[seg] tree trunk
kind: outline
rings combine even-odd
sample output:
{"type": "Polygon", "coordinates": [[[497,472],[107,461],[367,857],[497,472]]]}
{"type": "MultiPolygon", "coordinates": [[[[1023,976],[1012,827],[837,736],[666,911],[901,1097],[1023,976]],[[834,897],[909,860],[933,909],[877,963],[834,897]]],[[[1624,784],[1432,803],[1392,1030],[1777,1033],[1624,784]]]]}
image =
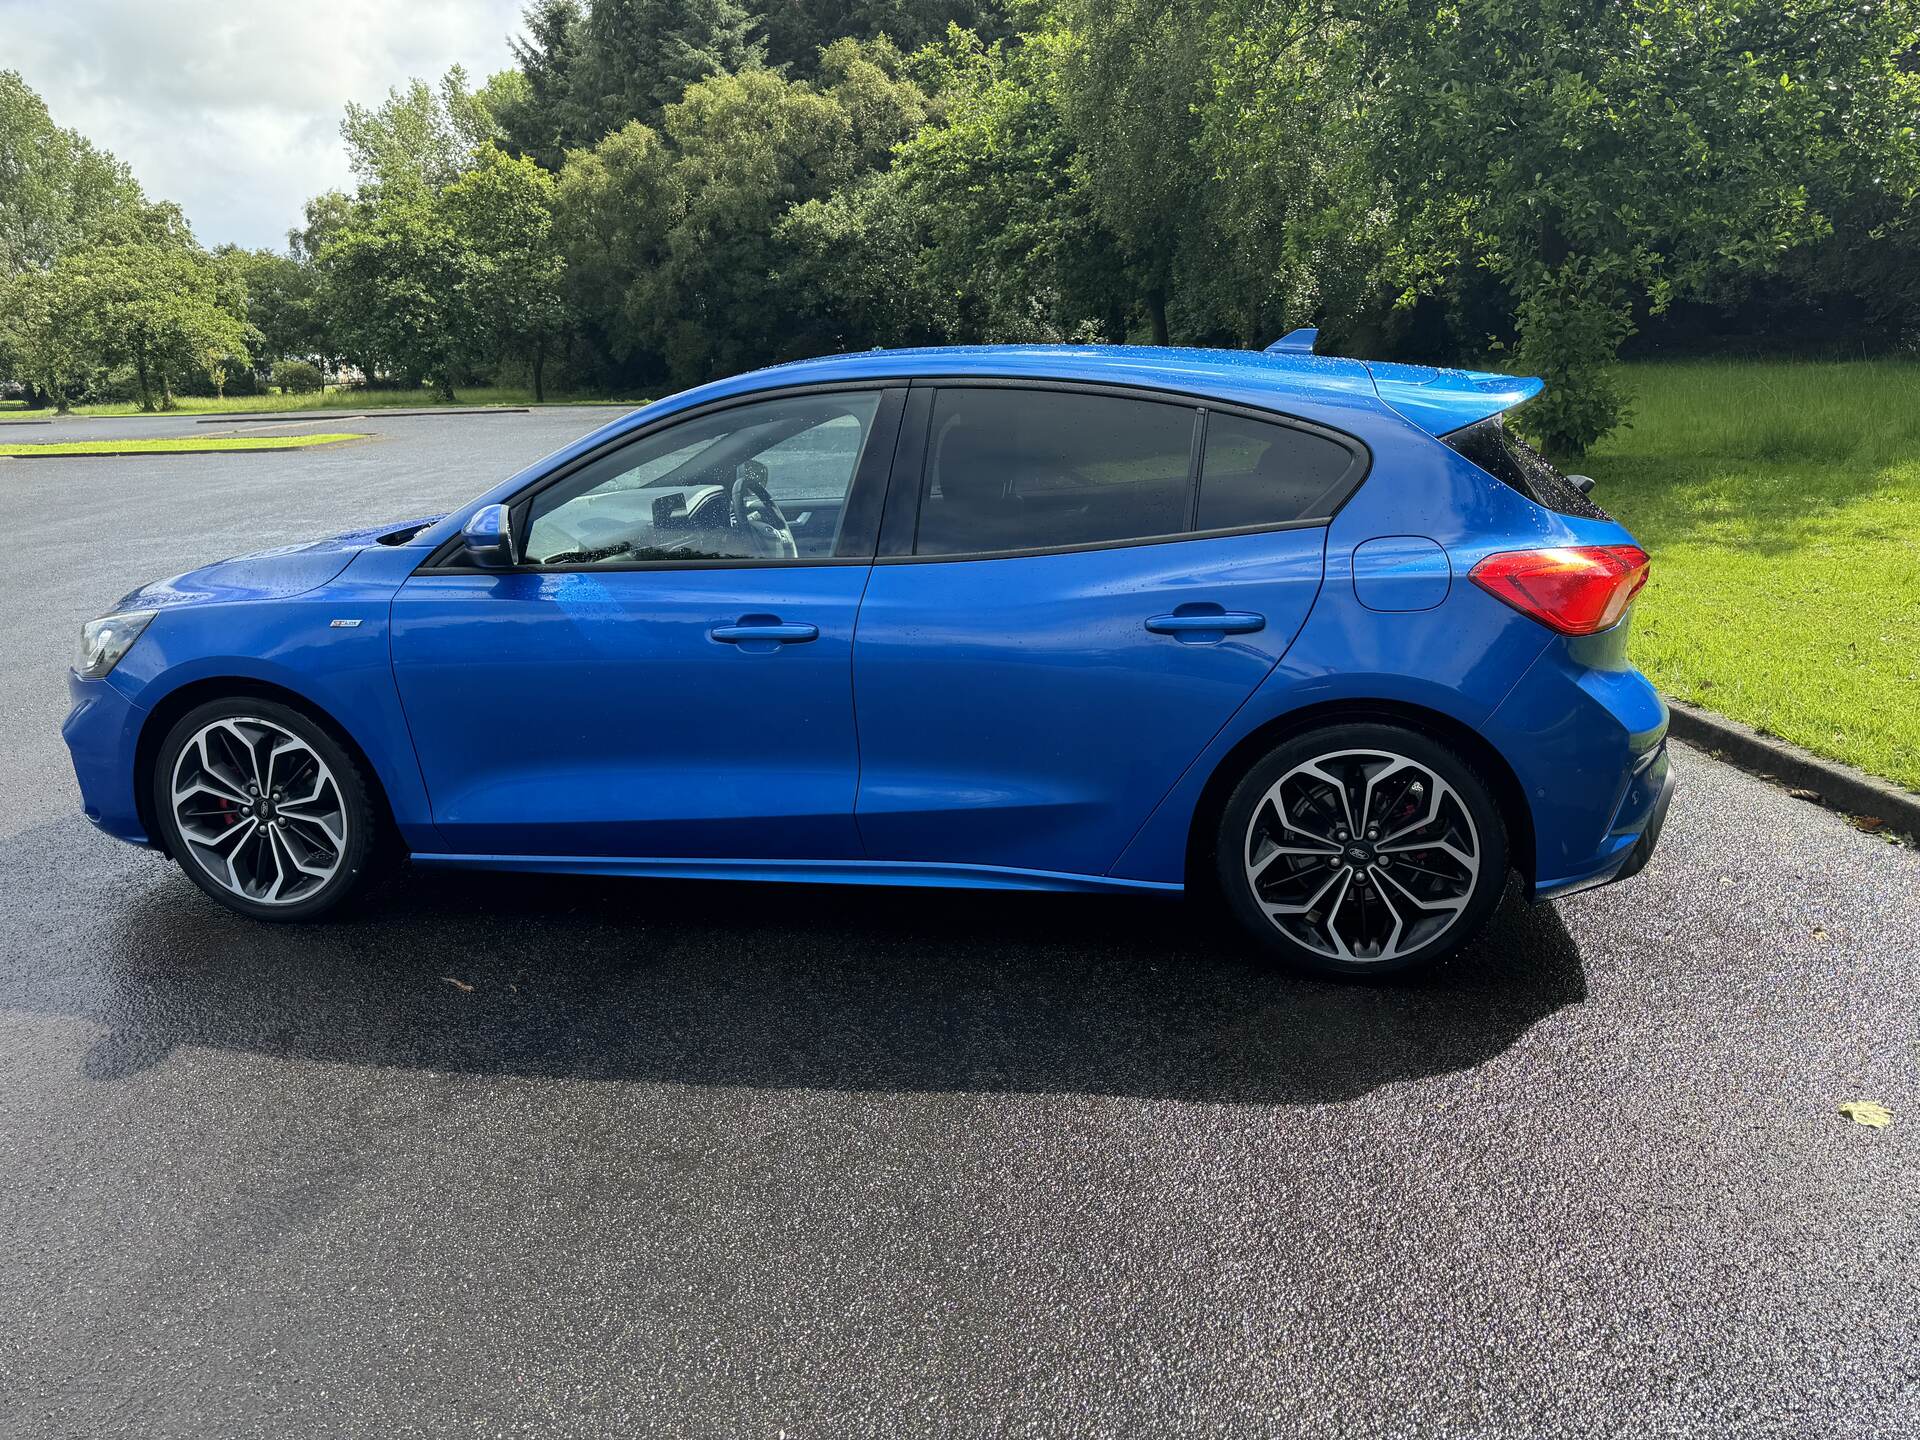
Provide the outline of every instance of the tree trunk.
{"type": "Polygon", "coordinates": [[[1146,299],[1151,321],[1153,344],[1161,346],[1169,344],[1166,299],[1164,292],[1156,289],[1147,293],[1146,299]]]}
{"type": "Polygon", "coordinates": [[[440,398],[445,402],[452,403],[456,401],[457,397],[454,390],[450,371],[443,371],[437,378],[437,387],[440,398]]]}
{"type": "Polygon", "coordinates": [[[137,352],[135,361],[137,382],[140,394],[141,408],[144,412],[152,412],[155,408],[153,403],[147,362],[144,352],[137,352]]]}
{"type": "Polygon", "coordinates": [[[544,391],[543,378],[546,355],[543,347],[535,347],[532,364],[532,373],[535,403],[542,403],[544,399],[544,391]]]}

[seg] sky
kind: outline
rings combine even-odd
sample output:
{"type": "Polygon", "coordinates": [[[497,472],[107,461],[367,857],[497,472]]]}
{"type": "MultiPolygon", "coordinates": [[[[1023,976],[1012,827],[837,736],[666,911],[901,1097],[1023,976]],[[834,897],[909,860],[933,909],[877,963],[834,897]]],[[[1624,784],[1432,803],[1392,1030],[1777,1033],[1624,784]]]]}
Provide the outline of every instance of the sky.
{"type": "Polygon", "coordinates": [[[518,30],[523,0],[20,0],[0,0],[0,69],[15,69],[45,101],[57,126],[76,130],[128,163],[150,198],[180,203],[201,243],[282,248],[306,198],[330,188],[352,188],[339,126],[346,102],[376,103],[411,76],[435,80],[453,63],[464,64],[476,83],[512,62],[506,38],[518,30]]]}

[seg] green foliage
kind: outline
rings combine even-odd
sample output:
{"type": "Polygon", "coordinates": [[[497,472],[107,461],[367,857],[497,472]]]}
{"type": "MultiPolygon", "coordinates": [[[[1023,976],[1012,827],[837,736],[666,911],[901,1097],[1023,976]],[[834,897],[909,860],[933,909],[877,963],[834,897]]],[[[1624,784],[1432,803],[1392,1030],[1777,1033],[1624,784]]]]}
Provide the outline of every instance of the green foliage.
{"type": "Polygon", "coordinates": [[[1633,327],[1624,307],[1611,301],[1605,288],[1596,293],[1589,274],[1578,261],[1570,261],[1522,295],[1515,318],[1518,368],[1546,381],[1546,392],[1516,414],[1523,431],[1547,452],[1576,457],[1617,425],[1629,398],[1619,384],[1612,359],[1633,327]]]}
{"type": "Polygon", "coordinates": [[[62,402],[80,374],[122,366],[130,368],[143,411],[171,406],[175,385],[191,375],[209,375],[219,387],[229,363],[246,363],[251,332],[243,319],[245,292],[234,273],[194,245],[176,207],[147,205],[103,228],[99,240],[63,255],[48,271],[25,284],[25,363],[62,402]]]}
{"type": "Polygon", "coordinates": [[[319,366],[307,361],[294,359],[283,359],[274,364],[272,372],[272,383],[281,391],[292,394],[304,394],[316,392],[322,389],[325,380],[319,366]]]}
{"type": "Polygon", "coordinates": [[[478,153],[474,167],[448,188],[440,202],[457,236],[477,257],[473,293],[498,354],[524,357],[530,366],[536,399],[544,399],[544,377],[547,360],[570,326],[570,314],[563,291],[563,263],[552,242],[555,178],[528,158],[513,158],[489,146],[478,153]]]}
{"type": "Polygon", "coordinates": [[[764,6],[763,16],[769,63],[790,66],[802,75],[813,71],[821,51],[842,39],[871,40],[884,38],[908,52],[939,40],[951,26],[974,31],[990,41],[1007,35],[1005,8],[998,0],[784,0],[764,6]]]}
{"type": "Polygon", "coordinates": [[[582,142],[581,121],[575,102],[576,75],[583,43],[583,12],[578,0],[536,0],[522,13],[527,33],[509,42],[525,86],[523,94],[496,111],[508,145],[552,172],[559,170],[566,151],[582,142]]]}
{"type": "Polygon", "coordinates": [[[576,133],[587,139],[606,135],[635,119],[652,123],[692,85],[709,77],[759,65],[765,55],[751,15],[737,0],[594,0],[584,18],[578,53],[573,63],[570,108],[576,133]]]}
{"type": "Polygon", "coordinates": [[[1639,311],[1658,316],[1677,296],[1710,294],[1725,275],[1772,269],[1794,247],[1819,240],[1832,222],[1812,204],[1809,178],[1872,143],[1859,119],[1916,92],[1896,57],[1914,44],[1915,10],[1910,1],[1846,8],[1821,0],[1648,0],[1632,6],[1566,6],[1471,0],[1436,9],[1416,0],[1386,6],[1362,39],[1379,82],[1365,117],[1375,137],[1373,166],[1389,180],[1404,241],[1400,272],[1409,290],[1436,288],[1464,264],[1484,265],[1513,295],[1522,355],[1546,361],[1587,392],[1564,417],[1545,422],[1563,445],[1577,449],[1618,421],[1619,399],[1599,377],[1639,311]]]}
{"type": "Polygon", "coordinates": [[[74,131],[55,127],[41,98],[12,70],[0,70],[0,278],[48,265],[98,232],[99,225],[138,206],[144,199],[127,166],[74,131]]]}
{"type": "Polygon", "coordinates": [[[1711,325],[1726,306],[1759,319],[1837,313],[1879,344],[1920,339],[1920,0],[1638,0],[1632,5],[1552,5],[1543,0],[1388,0],[1359,8],[1280,0],[531,0],[510,69],[473,88],[458,67],[347,111],[342,129],[358,186],[310,200],[284,254],[199,251],[177,211],[145,205],[125,169],[54,124],[17,76],[0,74],[0,373],[60,402],[114,383],[165,403],[176,385],[245,385],[247,359],[332,361],[451,392],[488,379],[618,387],[687,382],[824,349],[939,341],[1107,339],[1256,346],[1310,321],[1348,353],[1481,364],[1494,354],[1550,382],[1518,421],[1548,449],[1576,454],[1613,430],[1628,400],[1615,363],[1624,347],[1711,325]],[[165,291],[130,329],[139,285],[165,291]]]}
{"type": "Polygon", "coordinates": [[[465,366],[481,352],[487,332],[479,303],[480,263],[435,196],[411,192],[397,200],[382,192],[379,204],[363,203],[317,257],[328,305],[344,352],[357,361],[369,379],[384,368],[410,384],[431,379],[443,397],[450,400],[465,366]]]}
{"type": "Polygon", "coordinates": [[[925,102],[891,46],[840,44],[822,73],[822,87],[791,81],[763,68],[717,76],[689,87],[680,103],[667,107],[659,130],[632,122],[590,151],[571,155],[557,190],[557,235],[567,260],[573,291],[583,307],[597,306],[607,343],[617,356],[656,355],[672,378],[686,382],[794,353],[808,332],[808,299],[776,279],[791,252],[781,221],[794,209],[852,183],[926,116],[925,102]]]}
{"type": "Polygon", "coordinates": [[[30,270],[0,281],[0,351],[12,372],[53,400],[61,414],[69,411],[73,395],[99,363],[98,314],[72,263],[62,261],[45,270],[30,270]]]}
{"type": "Polygon", "coordinates": [[[395,88],[375,110],[349,102],[341,129],[352,169],[364,188],[384,190],[399,199],[442,191],[470,166],[474,152],[499,134],[485,97],[470,90],[463,67],[449,68],[436,90],[419,79],[411,80],[404,92],[395,88]]]}

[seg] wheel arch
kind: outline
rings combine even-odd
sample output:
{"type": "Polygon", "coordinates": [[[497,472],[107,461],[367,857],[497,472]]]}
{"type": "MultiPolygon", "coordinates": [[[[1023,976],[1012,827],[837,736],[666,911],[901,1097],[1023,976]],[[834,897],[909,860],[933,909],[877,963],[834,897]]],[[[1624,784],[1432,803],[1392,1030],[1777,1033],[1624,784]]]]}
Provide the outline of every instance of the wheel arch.
{"type": "Polygon", "coordinates": [[[161,745],[179,719],[202,704],[222,699],[253,698],[272,701],[297,710],[328,731],[348,752],[366,778],[370,794],[390,834],[397,833],[393,809],[384,778],[352,731],[327,709],[301,693],[252,676],[209,676],[188,682],[168,693],[153,706],[143,723],[136,744],[134,768],[135,799],[141,824],[154,846],[166,852],[164,834],[153,805],[154,774],[161,745]]]}
{"type": "Polygon", "coordinates": [[[1456,750],[1487,779],[1507,831],[1509,863],[1532,885],[1535,868],[1535,839],[1532,815],[1524,787],[1507,761],[1483,736],[1456,718],[1421,705],[1400,701],[1340,699],[1314,704],[1272,718],[1248,733],[1222,757],[1204,783],[1190,822],[1184,871],[1189,889],[1213,885],[1213,851],[1219,823],[1233,789],[1259,759],[1292,737],[1334,723],[1382,723],[1402,726],[1456,750]]]}

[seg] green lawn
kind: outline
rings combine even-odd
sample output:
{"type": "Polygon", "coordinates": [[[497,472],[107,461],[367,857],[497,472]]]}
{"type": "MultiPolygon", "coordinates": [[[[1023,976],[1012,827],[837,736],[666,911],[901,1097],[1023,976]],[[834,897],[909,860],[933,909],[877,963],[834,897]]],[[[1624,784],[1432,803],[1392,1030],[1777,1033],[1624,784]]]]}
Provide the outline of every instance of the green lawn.
{"type": "MultiPolygon", "coordinates": [[[[330,409],[354,411],[389,408],[432,408],[445,404],[431,390],[355,390],[330,389],[321,393],[229,397],[220,401],[209,397],[177,397],[173,414],[273,413],[330,409]]],[[[455,407],[533,405],[531,389],[508,387],[460,389],[455,407]]],[[[142,414],[136,401],[76,406],[72,413],[81,416],[134,416],[142,414]]],[[[542,404],[614,404],[636,407],[647,402],[641,399],[608,401],[605,397],[551,394],[542,404]]],[[[51,410],[35,413],[51,418],[51,410]]]]}
{"type": "Polygon", "coordinates": [[[290,436],[198,436],[120,439],[39,443],[0,443],[0,457],[47,455],[83,456],[158,453],[191,454],[254,450],[280,450],[312,447],[365,438],[361,433],[325,433],[290,436]]]}
{"type": "Polygon", "coordinates": [[[1633,530],[1653,556],[1652,579],[1636,610],[1632,655],[1664,691],[1920,791],[1920,365],[1896,362],[1725,362],[1652,362],[1628,368],[1636,402],[1632,423],[1574,466],[1596,476],[1596,498],[1633,530]]]}

